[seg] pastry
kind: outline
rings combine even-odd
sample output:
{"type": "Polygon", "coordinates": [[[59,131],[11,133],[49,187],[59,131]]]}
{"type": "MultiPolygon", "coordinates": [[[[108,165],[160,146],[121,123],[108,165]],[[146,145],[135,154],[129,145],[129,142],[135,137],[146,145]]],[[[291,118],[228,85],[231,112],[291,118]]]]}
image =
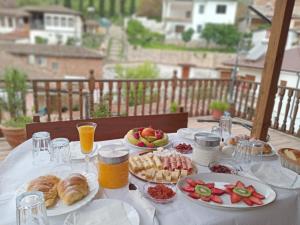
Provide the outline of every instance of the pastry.
{"type": "Polygon", "coordinates": [[[63,180],[62,180],[58,183],[57,188],[58,194],[64,204],[69,205],[71,205],[87,196],[89,192],[89,188],[86,177],[78,173],[73,173],[63,180]]]}
{"type": "Polygon", "coordinates": [[[272,148],[269,144],[265,143],[263,147],[263,154],[270,154],[272,152],[272,148]]]}
{"type": "Polygon", "coordinates": [[[47,175],[45,176],[41,176],[35,179],[30,182],[27,188],[27,191],[38,191],[43,192],[44,196],[45,204],[46,208],[49,208],[55,205],[58,199],[58,197],[57,186],[60,180],[59,178],[53,175],[47,175]]]}

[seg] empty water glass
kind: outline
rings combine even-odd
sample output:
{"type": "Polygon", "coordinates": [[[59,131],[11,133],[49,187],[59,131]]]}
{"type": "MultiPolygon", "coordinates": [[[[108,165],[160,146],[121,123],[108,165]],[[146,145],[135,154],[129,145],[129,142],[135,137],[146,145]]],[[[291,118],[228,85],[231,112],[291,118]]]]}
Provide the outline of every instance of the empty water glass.
{"type": "Polygon", "coordinates": [[[52,155],[51,160],[57,163],[61,164],[70,163],[71,159],[70,149],[69,140],[66,138],[55,138],[57,139],[53,139],[51,143],[52,145],[52,155]]]}
{"type": "Polygon", "coordinates": [[[229,137],[230,139],[231,135],[232,123],[232,119],[229,113],[225,112],[224,114],[225,115],[221,117],[219,122],[220,132],[220,137],[221,137],[223,142],[226,142],[229,137]]]}
{"type": "Polygon", "coordinates": [[[44,201],[44,197],[42,192],[25,192],[17,197],[16,202],[16,217],[17,225],[49,225],[49,222],[47,216],[46,209],[44,201]]]}
{"type": "Polygon", "coordinates": [[[32,150],[33,162],[34,165],[43,164],[50,162],[52,152],[51,147],[51,141],[49,132],[43,132],[45,131],[41,132],[38,132],[33,134],[32,138],[33,148],[32,150]]]}

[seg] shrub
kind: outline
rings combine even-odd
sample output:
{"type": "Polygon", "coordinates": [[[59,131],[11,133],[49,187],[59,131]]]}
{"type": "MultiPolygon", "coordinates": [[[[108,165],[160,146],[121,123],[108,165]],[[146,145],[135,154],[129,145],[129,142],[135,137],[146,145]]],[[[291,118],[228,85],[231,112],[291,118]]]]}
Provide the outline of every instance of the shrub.
{"type": "Polygon", "coordinates": [[[217,110],[223,112],[229,109],[230,106],[229,105],[227,102],[224,102],[216,100],[212,102],[211,103],[209,108],[213,110],[217,110]]]}
{"type": "Polygon", "coordinates": [[[175,113],[178,112],[178,107],[180,106],[176,103],[178,102],[172,102],[170,106],[170,111],[171,113],[175,113]]]}
{"type": "Polygon", "coordinates": [[[32,122],[32,118],[27,116],[18,116],[20,117],[13,118],[4,122],[3,124],[5,127],[20,128],[25,128],[25,127],[27,123],[31,123],[32,122]]]}
{"type": "Polygon", "coordinates": [[[108,105],[104,103],[100,104],[96,104],[94,108],[94,111],[92,113],[92,117],[94,118],[98,118],[109,117],[110,115],[110,113],[108,105]]]}

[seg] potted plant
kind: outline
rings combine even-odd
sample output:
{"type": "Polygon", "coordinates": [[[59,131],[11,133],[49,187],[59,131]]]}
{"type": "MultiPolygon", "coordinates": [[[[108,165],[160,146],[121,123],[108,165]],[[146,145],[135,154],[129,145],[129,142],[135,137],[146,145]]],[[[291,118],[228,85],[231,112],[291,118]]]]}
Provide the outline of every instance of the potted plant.
{"type": "Polygon", "coordinates": [[[229,109],[229,104],[226,102],[224,102],[216,100],[212,102],[211,101],[210,108],[212,111],[212,117],[217,120],[219,120],[222,115],[223,115],[225,111],[229,109]]]}
{"type": "Polygon", "coordinates": [[[5,93],[2,100],[1,99],[2,104],[1,108],[3,108],[10,113],[10,119],[4,121],[1,125],[1,129],[3,134],[7,141],[11,146],[11,147],[15,147],[20,144],[26,140],[26,134],[25,125],[33,120],[29,117],[25,116],[25,112],[23,112],[24,99],[27,91],[26,75],[18,70],[12,68],[5,71],[4,80],[5,85],[4,89],[5,93]]]}

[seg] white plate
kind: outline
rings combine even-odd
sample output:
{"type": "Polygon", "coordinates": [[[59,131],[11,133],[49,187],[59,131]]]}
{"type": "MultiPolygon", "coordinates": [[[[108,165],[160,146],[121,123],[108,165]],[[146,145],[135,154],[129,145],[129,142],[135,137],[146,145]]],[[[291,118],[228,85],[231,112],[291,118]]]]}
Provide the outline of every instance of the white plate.
{"type": "MultiPolygon", "coordinates": [[[[81,151],[80,143],[79,141],[75,141],[70,143],[70,147],[71,159],[77,160],[81,160],[85,158],[85,156],[81,151]]],[[[99,143],[94,142],[94,145],[93,150],[90,154],[90,157],[93,157],[97,155],[98,151],[98,150],[100,147],[99,143]]]]}
{"type": "Polygon", "coordinates": [[[254,177],[272,186],[287,189],[299,189],[300,187],[300,180],[298,174],[293,171],[283,167],[277,165],[272,166],[274,165],[264,163],[264,164],[259,163],[261,164],[255,163],[257,164],[253,164],[250,168],[250,171],[254,177]],[[271,178],[273,177],[270,176],[278,176],[277,180],[271,178]],[[284,181],[285,179],[289,179],[285,182],[284,181]],[[262,168],[260,167],[263,166],[262,168]]]}
{"type": "MultiPolygon", "coordinates": [[[[127,137],[125,136],[123,140],[124,144],[129,147],[140,150],[154,150],[158,148],[160,148],[158,147],[153,148],[147,147],[141,147],[134,145],[129,142],[127,137]]],[[[164,145],[165,146],[161,146],[159,147],[165,148],[167,148],[171,143],[170,139],[168,136],[169,140],[168,138],[168,144],[164,145]]]]}
{"type": "Polygon", "coordinates": [[[177,131],[177,135],[182,138],[194,141],[194,135],[199,132],[203,132],[203,130],[199,128],[182,128],[178,130],[177,131]]]}
{"type": "MultiPolygon", "coordinates": [[[[47,209],[47,214],[49,217],[61,215],[68,213],[69,213],[80,208],[85,205],[93,199],[97,193],[99,188],[97,177],[95,174],[87,174],[84,172],[79,172],[87,178],[87,180],[89,187],[90,191],[88,195],[86,196],[81,200],[69,206],[63,204],[62,200],[58,200],[57,204],[51,208],[47,209]]],[[[16,196],[17,196],[27,191],[27,189],[29,182],[28,182],[19,187],[16,192],[16,196]]],[[[62,179],[65,178],[62,176],[58,176],[60,175],[52,174],[57,176],[62,179]]]]}
{"type": "MultiPolygon", "coordinates": [[[[124,209],[128,219],[131,224],[132,225],[139,225],[140,221],[140,219],[137,211],[132,206],[125,202],[119,200],[111,199],[99,199],[94,201],[86,207],[74,213],[68,215],[64,222],[64,225],[86,225],[83,223],[78,224],[74,221],[78,220],[81,215],[85,215],[83,216],[86,217],[91,214],[92,211],[93,213],[93,217],[97,212],[97,210],[100,210],[99,214],[101,212],[101,208],[109,206],[111,204],[121,204],[124,209]]],[[[115,217],[111,217],[112,221],[115,217]]]]}
{"type": "Polygon", "coordinates": [[[272,188],[265,184],[259,182],[259,181],[245,177],[229,174],[207,173],[198,173],[200,174],[190,176],[183,178],[177,183],[177,187],[184,196],[195,203],[210,207],[227,209],[236,210],[247,209],[251,208],[260,207],[269,204],[274,201],[276,197],[276,193],[272,188]],[[237,203],[233,204],[230,201],[230,196],[227,194],[222,195],[223,204],[219,204],[212,202],[206,202],[201,200],[193,199],[186,194],[181,188],[185,183],[185,178],[200,179],[204,181],[204,182],[208,183],[215,182],[215,187],[224,189],[224,184],[234,184],[239,180],[247,186],[252,184],[258,192],[265,196],[265,198],[263,201],[264,205],[257,205],[249,206],[242,202],[237,203]]]}

